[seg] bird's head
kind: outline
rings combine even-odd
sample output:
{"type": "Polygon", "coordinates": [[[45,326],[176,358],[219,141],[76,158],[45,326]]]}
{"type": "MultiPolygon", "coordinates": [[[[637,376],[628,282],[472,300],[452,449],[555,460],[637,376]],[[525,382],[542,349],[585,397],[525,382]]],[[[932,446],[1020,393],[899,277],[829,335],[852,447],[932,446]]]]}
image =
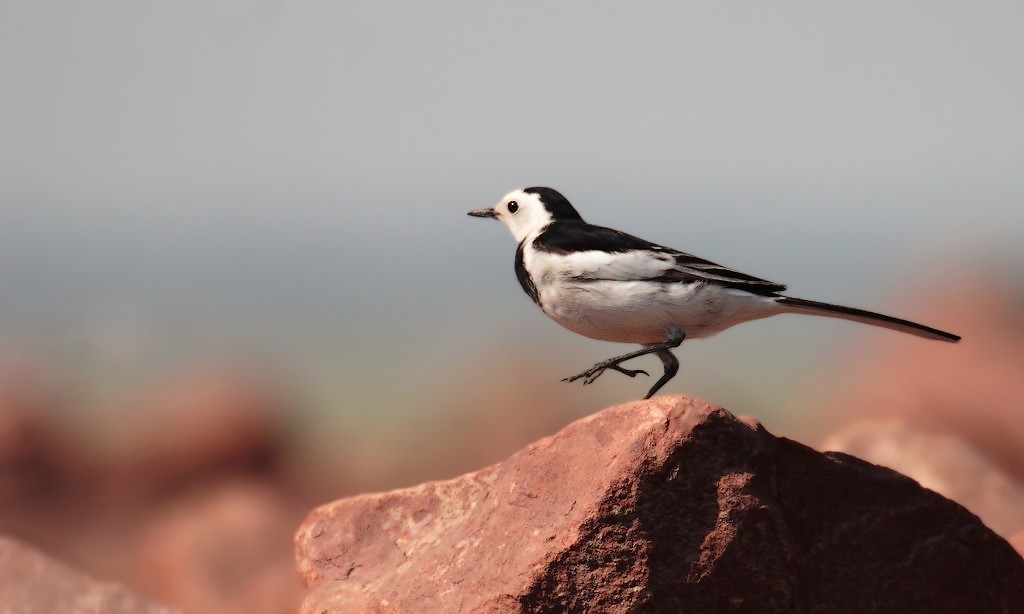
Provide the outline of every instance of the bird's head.
{"type": "Polygon", "coordinates": [[[492,208],[472,211],[467,214],[471,216],[497,219],[505,224],[518,242],[538,233],[552,222],[570,220],[583,221],[580,216],[566,198],[554,189],[543,187],[534,187],[513,191],[504,196],[502,200],[492,208]]]}

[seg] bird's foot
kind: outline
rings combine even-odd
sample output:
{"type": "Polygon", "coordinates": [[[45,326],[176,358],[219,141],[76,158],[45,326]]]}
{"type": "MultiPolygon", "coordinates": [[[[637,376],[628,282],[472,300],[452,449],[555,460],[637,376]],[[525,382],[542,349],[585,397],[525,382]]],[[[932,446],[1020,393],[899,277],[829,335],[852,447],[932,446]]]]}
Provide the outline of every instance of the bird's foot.
{"type": "Polygon", "coordinates": [[[642,374],[649,377],[649,373],[643,370],[638,369],[636,370],[625,369],[618,365],[613,365],[609,367],[609,368],[628,376],[628,377],[633,378],[637,375],[642,374]]]}
{"type": "Polygon", "coordinates": [[[584,379],[583,385],[588,385],[592,383],[607,370],[610,369],[626,375],[631,378],[635,377],[639,374],[650,376],[645,370],[632,370],[621,367],[614,359],[596,364],[585,372],[569,377],[563,379],[564,382],[573,382],[582,378],[584,379]]]}

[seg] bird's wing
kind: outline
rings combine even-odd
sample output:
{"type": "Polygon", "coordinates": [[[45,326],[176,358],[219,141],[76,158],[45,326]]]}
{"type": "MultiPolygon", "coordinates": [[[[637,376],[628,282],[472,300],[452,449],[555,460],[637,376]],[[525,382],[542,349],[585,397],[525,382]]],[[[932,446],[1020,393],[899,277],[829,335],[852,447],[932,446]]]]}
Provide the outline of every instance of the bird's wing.
{"type": "Polygon", "coordinates": [[[761,294],[773,294],[785,290],[786,286],[739,272],[718,264],[680,251],[665,247],[613,229],[587,224],[556,224],[534,240],[534,247],[541,251],[560,255],[569,275],[581,280],[688,282],[700,281],[738,288],[761,294]]]}
{"type": "Polygon", "coordinates": [[[675,258],[676,266],[664,276],[666,281],[674,280],[685,281],[702,280],[730,287],[743,289],[760,294],[773,294],[787,290],[786,285],[773,282],[737,271],[719,264],[685,253],[663,247],[675,258]]]}

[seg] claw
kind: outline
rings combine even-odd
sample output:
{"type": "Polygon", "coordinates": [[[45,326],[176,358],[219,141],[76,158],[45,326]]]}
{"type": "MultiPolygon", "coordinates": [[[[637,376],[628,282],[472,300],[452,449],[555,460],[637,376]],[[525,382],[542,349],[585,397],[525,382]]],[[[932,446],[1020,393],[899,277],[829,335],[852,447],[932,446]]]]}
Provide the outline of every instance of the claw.
{"type": "Polygon", "coordinates": [[[562,379],[563,382],[573,382],[579,379],[584,379],[583,385],[588,385],[592,383],[608,369],[611,369],[632,378],[639,374],[649,376],[648,372],[641,370],[633,370],[624,368],[613,362],[606,361],[601,363],[596,364],[585,372],[562,379]]]}
{"type": "Polygon", "coordinates": [[[636,370],[632,370],[623,368],[617,365],[608,367],[623,374],[629,376],[627,377],[634,378],[637,374],[642,374],[649,377],[649,373],[643,370],[638,369],[636,370]]]}

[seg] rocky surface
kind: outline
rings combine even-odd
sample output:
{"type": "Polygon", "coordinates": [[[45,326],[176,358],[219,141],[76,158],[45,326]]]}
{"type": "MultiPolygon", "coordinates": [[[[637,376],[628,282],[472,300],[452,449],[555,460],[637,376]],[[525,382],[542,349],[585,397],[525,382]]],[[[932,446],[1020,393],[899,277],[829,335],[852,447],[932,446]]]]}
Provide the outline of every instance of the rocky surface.
{"type": "Polygon", "coordinates": [[[241,369],[211,368],[179,376],[140,399],[132,410],[126,412],[108,435],[109,441],[105,442],[108,488],[128,491],[130,495],[146,491],[175,491],[182,486],[228,475],[249,475],[265,473],[273,469],[281,454],[281,412],[277,409],[285,403],[274,389],[257,375],[241,369]]]}
{"type": "Polygon", "coordinates": [[[0,538],[0,611],[13,614],[48,614],[57,612],[71,614],[171,614],[179,611],[153,604],[126,588],[116,584],[96,581],[34,550],[8,538],[0,538]]]}
{"type": "Polygon", "coordinates": [[[903,334],[864,334],[852,348],[840,352],[831,377],[816,386],[819,392],[799,410],[806,423],[818,422],[814,429],[802,428],[801,438],[821,442],[817,449],[842,451],[900,471],[968,508],[1006,539],[1024,531],[1024,424],[1020,409],[1024,391],[1024,285],[1013,286],[1016,273],[982,265],[965,274],[949,274],[928,288],[923,288],[899,305],[884,308],[887,312],[914,314],[914,318],[953,330],[964,337],[959,344],[928,343],[903,334]]]}
{"type": "Polygon", "coordinates": [[[160,600],[173,604],[190,613],[243,614],[274,614],[296,611],[303,595],[291,561],[281,559],[281,553],[289,550],[289,535],[301,517],[301,511],[283,507],[280,496],[271,489],[256,483],[240,482],[195,495],[155,514],[138,539],[138,555],[135,566],[135,584],[160,600]]]}
{"type": "Polygon", "coordinates": [[[921,485],[957,502],[979,516],[987,526],[1005,538],[1012,538],[1024,525],[1024,487],[962,439],[950,433],[937,432],[892,415],[886,418],[870,418],[857,421],[834,433],[821,444],[820,449],[843,452],[898,471],[918,481],[921,485]]]}
{"type": "Polygon", "coordinates": [[[612,408],[574,423],[552,437],[538,441],[499,464],[455,479],[392,492],[343,499],[314,510],[296,536],[298,568],[309,591],[302,610],[307,613],[376,611],[514,612],[518,611],[659,612],[1018,612],[1024,610],[1024,562],[1011,546],[963,508],[895,472],[837,453],[819,453],[792,441],[772,436],[754,421],[683,397],[664,397],[612,408]]]}
{"type": "Polygon", "coordinates": [[[1024,485],[1024,422],[1019,411],[1024,393],[1024,287],[1005,283],[1014,276],[999,270],[999,280],[984,277],[974,268],[969,275],[949,275],[902,304],[885,309],[896,313],[913,314],[914,318],[953,330],[964,337],[958,344],[929,343],[908,335],[883,333],[863,336],[857,346],[845,351],[830,370],[834,374],[818,384],[820,396],[807,404],[816,411],[805,415],[821,421],[818,435],[825,436],[859,419],[896,416],[931,432],[952,434],[971,446],[1018,483],[1024,485]]]}
{"type": "MultiPolygon", "coordinates": [[[[315,494],[323,474],[339,474],[299,454],[289,417],[297,407],[284,381],[242,364],[197,365],[138,385],[125,383],[123,389],[101,400],[80,398],[76,389],[63,387],[49,370],[29,356],[14,355],[0,348],[0,533],[27,543],[38,544],[98,576],[130,586],[155,600],[194,614],[274,614],[297,611],[304,591],[294,571],[292,540],[295,527],[312,504],[326,496],[315,494]]],[[[340,479],[330,481],[331,493],[338,493],[340,479]]],[[[40,612],[64,612],[45,607],[40,612]]]]}

